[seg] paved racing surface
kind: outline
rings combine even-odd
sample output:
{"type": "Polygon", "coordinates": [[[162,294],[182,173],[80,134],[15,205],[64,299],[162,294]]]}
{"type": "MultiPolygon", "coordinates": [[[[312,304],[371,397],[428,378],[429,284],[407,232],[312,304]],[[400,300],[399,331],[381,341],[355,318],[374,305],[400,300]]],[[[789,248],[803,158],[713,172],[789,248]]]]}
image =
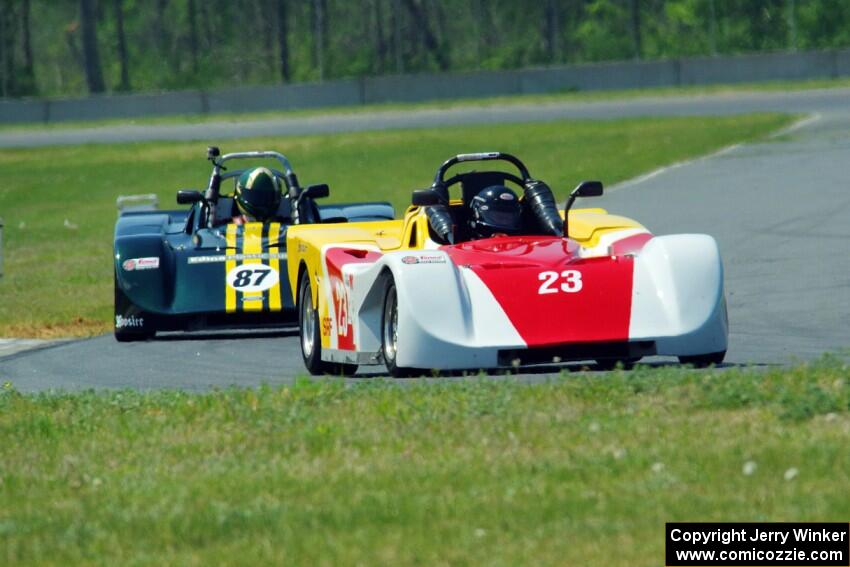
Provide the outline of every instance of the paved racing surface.
{"type": "MultiPolygon", "coordinates": [[[[622,184],[600,199],[585,201],[644,222],[654,233],[703,232],[716,236],[724,257],[731,332],[727,364],[784,364],[816,357],[823,352],[850,347],[850,165],[850,98],[840,107],[819,108],[820,116],[793,132],[766,142],[731,149],[718,155],[661,171],[644,179],[622,184]]],[[[76,389],[94,387],[149,389],[171,387],[200,391],[217,386],[285,383],[304,373],[296,333],[268,333],[257,336],[244,333],[224,337],[175,335],[146,343],[118,344],[110,335],[0,358],[0,381],[10,380],[21,392],[52,388],[76,389]]],[[[555,369],[521,375],[529,381],[547,379],[555,369]]]]}
{"type": "Polygon", "coordinates": [[[597,102],[556,102],[540,104],[518,104],[422,110],[366,111],[239,122],[211,122],[198,124],[114,125],[92,128],[59,128],[44,130],[0,131],[0,148],[91,143],[103,144],[160,140],[202,140],[206,142],[224,139],[263,136],[301,135],[376,130],[516,122],[533,122],[569,119],[607,119],[646,116],[714,115],[760,112],[821,112],[845,109],[850,98],[850,88],[788,92],[736,93],[718,95],[653,97],[597,102]]]}

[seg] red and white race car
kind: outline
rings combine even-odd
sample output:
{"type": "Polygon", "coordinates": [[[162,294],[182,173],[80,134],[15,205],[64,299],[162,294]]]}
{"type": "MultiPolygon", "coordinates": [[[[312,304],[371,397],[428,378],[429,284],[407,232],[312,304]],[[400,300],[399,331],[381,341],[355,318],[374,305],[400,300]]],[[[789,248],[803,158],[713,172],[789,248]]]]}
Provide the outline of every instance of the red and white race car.
{"type": "Polygon", "coordinates": [[[727,350],[728,327],[721,258],[714,238],[697,234],[654,236],[637,222],[596,209],[570,209],[575,198],[602,195],[600,182],[584,182],[572,192],[563,211],[558,209],[550,187],[532,178],[524,164],[512,155],[494,152],[458,155],[441,164],[431,188],[414,192],[412,203],[401,220],[290,227],[287,237],[289,279],[299,314],[301,349],[310,373],[354,373],[359,365],[385,365],[393,376],[420,374],[435,370],[485,369],[594,359],[605,368],[619,362],[630,364],[648,355],[669,355],[697,365],[721,363],[727,350]],[[520,175],[499,170],[462,172],[446,180],[446,172],[457,164],[492,160],[512,163],[520,175]],[[450,199],[451,187],[460,186],[460,198],[450,199]]]}

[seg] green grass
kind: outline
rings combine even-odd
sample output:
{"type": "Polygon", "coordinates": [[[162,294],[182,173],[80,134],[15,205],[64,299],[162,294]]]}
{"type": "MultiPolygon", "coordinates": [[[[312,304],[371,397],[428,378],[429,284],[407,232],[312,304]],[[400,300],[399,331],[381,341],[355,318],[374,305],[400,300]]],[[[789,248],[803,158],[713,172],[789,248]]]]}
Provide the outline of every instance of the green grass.
{"type": "Polygon", "coordinates": [[[347,388],[340,382],[297,382],[294,386],[191,394],[170,391],[23,395],[8,387],[0,393],[0,563],[7,565],[585,565],[662,565],[665,521],[846,521],[850,503],[850,451],[850,367],[838,356],[796,368],[694,372],[672,367],[597,375],[573,373],[545,384],[525,385],[508,378],[423,381],[404,389],[385,381],[364,381],[347,388]]]}
{"type": "Polygon", "coordinates": [[[741,93],[793,91],[850,87],[850,78],[799,81],[777,81],[716,85],[648,88],[595,91],[569,91],[543,94],[509,95],[480,98],[446,99],[414,103],[387,103],[294,110],[241,113],[196,114],[146,117],[134,119],[111,119],[61,122],[57,123],[0,124],[0,132],[4,132],[65,129],[70,128],[90,128],[115,125],[177,125],[191,123],[260,121],[369,112],[380,112],[445,109],[471,107],[532,104],[579,103],[625,100],[639,98],[687,96],[693,97],[741,93]]]}
{"type": "MultiPolygon", "coordinates": [[[[203,188],[209,175],[204,143],[179,142],[5,150],[0,156],[4,182],[0,189],[0,215],[5,218],[5,276],[0,281],[0,336],[38,336],[85,335],[109,330],[112,313],[112,232],[116,216],[115,199],[120,194],[157,193],[163,206],[172,208],[177,188],[203,188]]],[[[547,180],[561,199],[582,179],[597,178],[610,184],[672,162],[701,155],[732,143],[755,139],[790,122],[790,117],[769,114],[716,118],[636,119],[594,122],[582,121],[361,133],[269,139],[249,139],[229,142],[223,150],[276,149],[288,155],[303,184],[329,182],[332,201],[387,199],[401,212],[408,203],[412,189],[429,186],[437,165],[455,153],[497,149],[520,155],[535,176],[547,180]]]]}

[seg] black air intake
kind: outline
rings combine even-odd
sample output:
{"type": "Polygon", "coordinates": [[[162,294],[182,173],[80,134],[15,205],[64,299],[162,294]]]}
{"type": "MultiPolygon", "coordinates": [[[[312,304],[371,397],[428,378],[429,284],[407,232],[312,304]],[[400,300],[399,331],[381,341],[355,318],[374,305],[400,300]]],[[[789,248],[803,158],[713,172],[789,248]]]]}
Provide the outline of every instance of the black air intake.
{"type": "Polygon", "coordinates": [[[542,234],[557,236],[563,235],[563,221],[560,217],[553,192],[545,182],[532,180],[526,183],[524,190],[524,202],[532,221],[542,234]]]}
{"type": "Polygon", "coordinates": [[[429,224],[434,240],[441,244],[454,244],[454,239],[453,220],[448,208],[446,205],[433,205],[425,208],[429,220],[429,224]]]}

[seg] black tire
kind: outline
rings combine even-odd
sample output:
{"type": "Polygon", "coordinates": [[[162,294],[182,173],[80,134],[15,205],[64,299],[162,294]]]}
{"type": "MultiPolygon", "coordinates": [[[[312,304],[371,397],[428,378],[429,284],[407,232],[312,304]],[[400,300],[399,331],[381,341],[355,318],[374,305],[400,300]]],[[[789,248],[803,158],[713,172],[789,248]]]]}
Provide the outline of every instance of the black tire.
{"type": "Polygon", "coordinates": [[[388,283],[384,298],[381,323],[382,353],[385,365],[390,375],[397,378],[406,377],[423,374],[419,370],[411,368],[401,367],[396,364],[397,357],[398,315],[397,290],[394,282],[391,278],[388,283]]]}
{"type": "Polygon", "coordinates": [[[714,365],[718,365],[722,363],[726,354],[726,350],[723,351],[701,355],[685,356],[679,356],[678,358],[681,364],[688,364],[698,368],[702,368],[714,365]]]}
{"type": "Polygon", "coordinates": [[[335,363],[323,361],[321,357],[321,339],[318,310],[313,307],[310,279],[308,273],[304,270],[299,281],[298,304],[299,342],[305,366],[312,375],[324,375],[347,376],[355,374],[357,370],[357,365],[351,364],[335,363]]]}
{"type": "Polygon", "coordinates": [[[597,368],[601,370],[614,370],[618,364],[622,366],[622,369],[627,370],[633,369],[634,365],[641,360],[642,357],[633,357],[629,358],[596,359],[597,368]]]}
{"type": "Polygon", "coordinates": [[[155,336],[155,331],[147,330],[143,331],[124,329],[120,329],[115,326],[118,320],[118,316],[122,316],[127,311],[123,308],[131,302],[119,287],[117,279],[117,274],[114,274],[114,315],[113,319],[114,331],[114,336],[117,342],[136,342],[149,340],[155,336]]]}
{"type": "Polygon", "coordinates": [[[154,337],[155,333],[149,332],[142,333],[136,332],[132,332],[120,331],[116,329],[114,335],[117,342],[138,342],[150,340],[154,337]]]}

